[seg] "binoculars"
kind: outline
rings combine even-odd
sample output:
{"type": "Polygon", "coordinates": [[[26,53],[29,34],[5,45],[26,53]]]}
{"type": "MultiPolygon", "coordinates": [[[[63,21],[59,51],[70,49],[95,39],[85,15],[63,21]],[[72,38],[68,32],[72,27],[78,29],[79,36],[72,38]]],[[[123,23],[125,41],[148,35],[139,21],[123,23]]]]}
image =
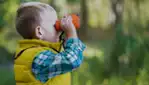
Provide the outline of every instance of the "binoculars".
{"type": "MultiPolygon", "coordinates": [[[[80,28],[80,20],[79,16],[75,14],[71,14],[72,20],[72,22],[77,30],[78,29],[80,28]]],[[[55,24],[55,29],[58,31],[62,31],[61,24],[61,20],[57,20],[55,24]]]]}

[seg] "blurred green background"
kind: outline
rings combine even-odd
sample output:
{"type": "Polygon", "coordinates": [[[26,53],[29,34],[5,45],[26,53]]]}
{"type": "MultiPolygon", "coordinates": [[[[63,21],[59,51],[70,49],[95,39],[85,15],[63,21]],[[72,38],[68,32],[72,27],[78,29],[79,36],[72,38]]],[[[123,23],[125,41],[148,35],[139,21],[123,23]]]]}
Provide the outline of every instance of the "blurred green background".
{"type": "Polygon", "coordinates": [[[149,5],[149,0],[0,0],[0,53],[1,57],[0,62],[0,85],[10,85],[14,84],[13,64],[12,57],[15,51],[16,47],[17,41],[22,38],[17,33],[15,27],[15,15],[17,8],[21,3],[31,1],[38,1],[50,4],[55,8],[58,14],[60,19],[64,14],[68,14],[75,13],[81,15],[81,27],[79,31],[78,29],[79,36],[83,42],[87,45],[87,47],[84,53],[85,57],[84,61],[80,68],[72,73],[72,85],[149,85],[149,51],[149,13],[148,9],[149,5]]]}

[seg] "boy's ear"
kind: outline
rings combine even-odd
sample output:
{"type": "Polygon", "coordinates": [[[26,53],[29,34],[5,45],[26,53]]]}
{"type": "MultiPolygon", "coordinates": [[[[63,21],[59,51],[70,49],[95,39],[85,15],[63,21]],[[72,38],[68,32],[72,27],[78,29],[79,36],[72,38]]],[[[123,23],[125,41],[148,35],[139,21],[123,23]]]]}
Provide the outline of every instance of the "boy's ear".
{"type": "Polygon", "coordinates": [[[41,27],[39,26],[38,25],[35,29],[35,35],[38,39],[42,39],[43,37],[43,32],[41,27]]]}

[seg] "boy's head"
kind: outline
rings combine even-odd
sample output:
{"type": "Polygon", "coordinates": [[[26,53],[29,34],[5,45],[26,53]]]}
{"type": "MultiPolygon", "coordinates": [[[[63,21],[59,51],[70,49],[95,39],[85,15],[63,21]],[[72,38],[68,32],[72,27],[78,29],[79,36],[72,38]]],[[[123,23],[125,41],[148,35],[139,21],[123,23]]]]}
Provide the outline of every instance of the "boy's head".
{"type": "Polygon", "coordinates": [[[59,40],[59,34],[61,33],[59,33],[55,30],[54,25],[57,19],[57,15],[55,10],[50,6],[47,4],[42,3],[38,2],[28,2],[23,4],[18,8],[17,12],[16,21],[16,28],[18,32],[23,38],[28,39],[39,39],[48,41],[53,42],[58,42],[59,40]]]}

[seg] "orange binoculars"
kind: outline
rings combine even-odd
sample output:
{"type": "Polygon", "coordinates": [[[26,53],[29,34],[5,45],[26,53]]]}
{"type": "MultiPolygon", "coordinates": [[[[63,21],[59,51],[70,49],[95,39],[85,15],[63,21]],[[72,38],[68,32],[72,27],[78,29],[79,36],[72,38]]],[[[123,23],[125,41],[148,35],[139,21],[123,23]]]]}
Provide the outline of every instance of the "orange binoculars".
{"type": "MultiPolygon", "coordinates": [[[[80,28],[80,20],[79,16],[75,14],[71,14],[72,20],[72,22],[77,30],[78,29],[80,28]]],[[[62,31],[61,24],[61,20],[57,20],[55,25],[55,29],[58,31],[62,31]]]]}

